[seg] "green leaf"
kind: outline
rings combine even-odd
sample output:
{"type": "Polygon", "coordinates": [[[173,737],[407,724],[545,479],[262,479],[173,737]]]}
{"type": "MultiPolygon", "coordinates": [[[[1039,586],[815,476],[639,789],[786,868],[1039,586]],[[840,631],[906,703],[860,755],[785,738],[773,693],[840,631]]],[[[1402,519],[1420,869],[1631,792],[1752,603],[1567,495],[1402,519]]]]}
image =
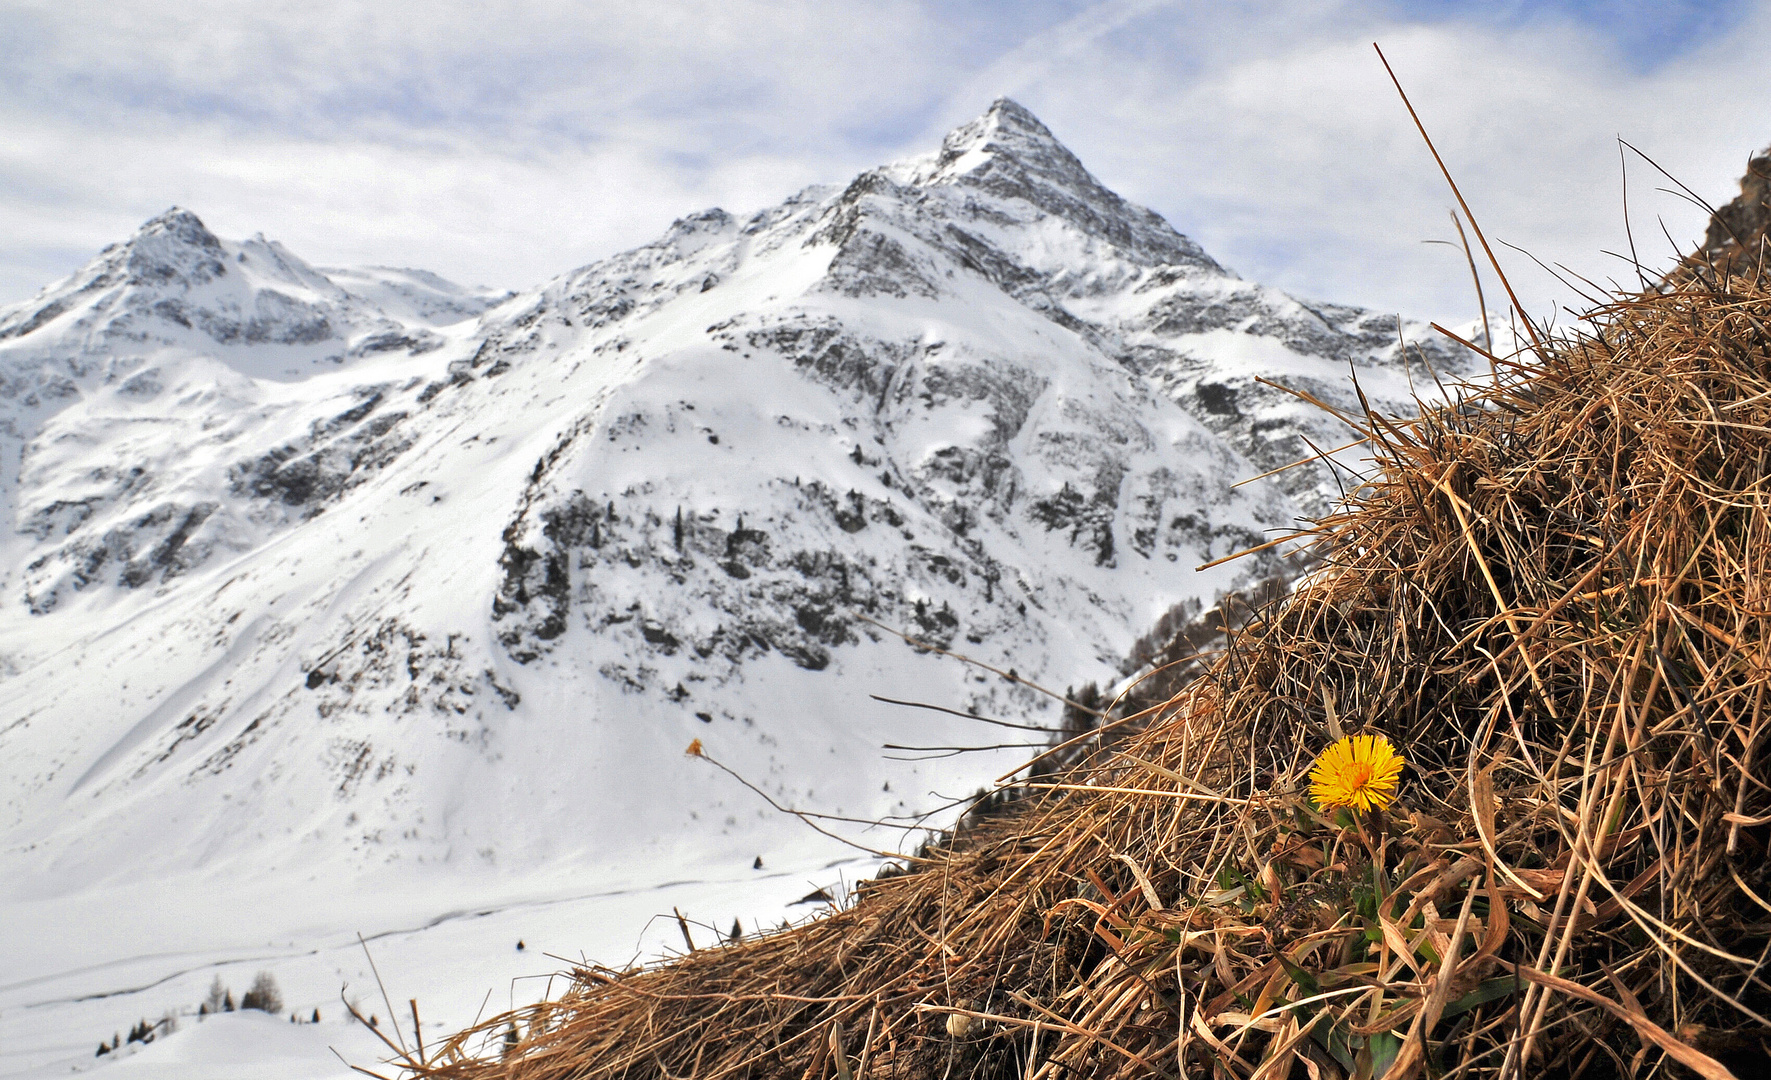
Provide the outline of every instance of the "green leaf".
{"type": "Polygon", "coordinates": [[[1402,1046],[1402,1040],[1391,1032],[1382,1032],[1369,1036],[1367,1044],[1371,1052],[1373,1080],[1381,1080],[1395,1060],[1402,1046]]]}
{"type": "Polygon", "coordinates": [[[1319,1014],[1317,1021],[1310,1028],[1312,1038],[1318,1043],[1346,1070],[1351,1074],[1355,1069],[1355,1046],[1344,1029],[1332,1023],[1326,1010],[1319,1014]]]}
{"type": "Polygon", "coordinates": [[[1446,1006],[1441,1014],[1441,1018],[1448,1018],[1511,994],[1517,988],[1518,984],[1513,976],[1506,976],[1483,981],[1472,991],[1446,1006]]]}
{"type": "Polygon", "coordinates": [[[1313,996],[1322,992],[1321,984],[1315,975],[1295,964],[1281,954],[1277,958],[1288,976],[1307,996],[1313,996]]]}

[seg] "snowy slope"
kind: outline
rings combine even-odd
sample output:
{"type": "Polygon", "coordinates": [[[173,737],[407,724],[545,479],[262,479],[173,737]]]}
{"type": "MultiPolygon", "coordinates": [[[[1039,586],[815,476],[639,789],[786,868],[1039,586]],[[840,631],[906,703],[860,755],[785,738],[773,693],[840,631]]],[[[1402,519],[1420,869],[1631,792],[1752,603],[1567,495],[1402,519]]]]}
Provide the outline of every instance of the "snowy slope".
{"type": "MultiPolygon", "coordinates": [[[[585,879],[639,891],[673,879],[717,882],[732,904],[753,861],[816,868],[836,850],[682,750],[692,738],[782,802],[847,816],[920,815],[1012,768],[1026,750],[887,762],[880,745],[1003,742],[975,721],[873,701],[903,697],[1021,722],[1053,722],[1056,708],[1026,688],[909,647],[881,623],[1058,687],[1109,678],[1135,638],[1174,604],[1213,598],[1269,568],[1260,558],[1193,571],[1322,509],[1334,483],[1319,469],[1233,489],[1231,483],[1345,438],[1333,422],[1254,380],[1273,377],[1350,406],[1349,363],[1379,406],[1402,410],[1421,365],[1402,360],[1395,318],[1300,301],[1240,280],[1155,215],[1108,192],[1025,109],[1003,100],[932,153],[739,219],[716,209],[682,219],[660,240],[508,298],[460,288],[418,271],[314,269],[271,241],[220,242],[192,214],[174,209],[31,302],[0,312],[0,458],[11,519],[0,602],[0,900],[54,938],[59,912],[144,908],[143,934],[178,938],[207,964],[255,934],[193,927],[172,896],[251,896],[277,932],[297,942],[475,904],[602,893],[585,879]]],[[[25,981],[0,986],[0,1017],[83,993],[62,948],[19,952],[25,981]]],[[[1429,340],[1425,354],[1443,372],[1466,362],[1429,340]]],[[[878,829],[862,839],[889,848],[903,836],[878,829]]]]}

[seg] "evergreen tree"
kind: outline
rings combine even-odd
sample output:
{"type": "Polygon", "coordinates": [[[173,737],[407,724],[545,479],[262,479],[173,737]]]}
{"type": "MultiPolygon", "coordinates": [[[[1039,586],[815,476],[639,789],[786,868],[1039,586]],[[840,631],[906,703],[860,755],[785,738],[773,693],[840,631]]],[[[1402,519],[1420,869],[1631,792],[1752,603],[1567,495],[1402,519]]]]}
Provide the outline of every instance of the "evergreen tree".
{"type": "Polygon", "coordinates": [[[218,973],[214,978],[205,1000],[206,1009],[202,1010],[205,1014],[223,1011],[224,1000],[229,994],[218,973]]]}
{"type": "Polygon", "coordinates": [[[95,1056],[103,1056],[110,1053],[110,1048],[102,1039],[98,1046],[95,1056]]]}
{"type": "Polygon", "coordinates": [[[314,1024],[319,1024],[321,1020],[319,1009],[314,1008],[310,1022],[314,1024]]]}
{"type": "Polygon", "coordinates": [[[231,989],[225,995],[223,1005],[223,1011],[228,1012],[236,1011],[234,1000],[231,994],[231,989]]]}
{"type": "Polygon", "coordinates": [[[251,987],[243,996],[240,1002],[241,1009],[254,1009],[271,1013],[280,1012],[283,1004],[279,990],[273,976],[268,971],[262,971],[257,974],[251,987]]]}

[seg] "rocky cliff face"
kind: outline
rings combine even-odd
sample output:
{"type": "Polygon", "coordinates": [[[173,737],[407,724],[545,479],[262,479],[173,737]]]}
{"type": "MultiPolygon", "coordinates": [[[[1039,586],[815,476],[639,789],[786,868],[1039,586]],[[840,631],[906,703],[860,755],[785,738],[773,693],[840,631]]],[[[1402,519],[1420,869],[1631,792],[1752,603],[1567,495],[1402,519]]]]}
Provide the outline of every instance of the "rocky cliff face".
{"type": "Polygon", "coordinates": [[[31,302],[0,312],[7,508],[13,517],[0,627],[11,678],[0,685],[0,859],[63,884],[146,866],[197,869],[274,848],[282,864],[631,862],[666,847],[750,843],[777,828],[744,793],[709,787],[680,752],[696,736],[781,800],[866,816],[915,813],[1003,771],[1026,751],[888,764],[881,742],[981,742],[970,720],[881,704],[869,696],[911,698],[1020,723],[1056,723],[1057,711],[1028,689],[908,646],[887,627],[1057,687],[1110,676],[1139,635],[1177,605],[1202,604],[1272,569],[1263,556],[1195,572],[1326,507],[1338,484],[1320,467],[1233,489],[1231,484],[1350,438],[1339,423],[1264,379],[1358,410],[1352,372],[1374,407],[1393,411],[1467,361],[1393,316],[1298,300],[1237,278],[1160,218],[1105,189],[1029,112],[1002,100],[928,154],[741,218],[715,209],[681,219],[661,239],[508,299],[460,289],[418,271],[319,271],[263,239],[231,245],[175,209],[31,302]]]}
{"type": "Polygon", "coordinates": [[[1746,173],[1740,180],[1740,194],[1716,211],[1711,219],[1701,248],[1684,261],[1683,269],[1707,271],[1712,269],[1721,273],[1752,273],[1766,257],[1767,230],[1771,227],[1771,146],[1750,157],[1746,173]]]}

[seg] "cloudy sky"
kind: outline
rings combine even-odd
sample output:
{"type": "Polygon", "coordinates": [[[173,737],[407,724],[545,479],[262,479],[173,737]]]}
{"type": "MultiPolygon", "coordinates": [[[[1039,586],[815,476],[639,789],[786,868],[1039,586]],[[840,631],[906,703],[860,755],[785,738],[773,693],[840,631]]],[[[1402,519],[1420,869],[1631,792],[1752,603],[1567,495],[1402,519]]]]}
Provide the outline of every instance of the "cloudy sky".
{"type": "MultiPolygon", "coordinates": [[[[1111,187],[1156,209],[1242,275],[1305,295],[1430,316],[1465,317],[1475,309],[1461,252],[1424,241],[1450,239],[1449,196],[1370,46],[1382,44],[1489,234],[1592,277],[1625,276],[1622,201],[1618,138],[1627,139],[1710,200],[1731,198],[1749,151],[1771,142],[1763,43],[1771,38],[1771,4],[1734,0],[944,0],[577,0],[440,0],[390,4],[268,0],[0,0],[0,303],[23,299],[172,203],[193,209],[224,237],[266,233],[317,264],[377,263],[425,267],[470,282],[518,289],[657,235],[673,218],[703,207],[756,210],[811,182],[843,182],[864,167],[935,147],[943,133],[1008,94],[1032,109],[1111,187]]],[[[1634,157],[1627,170],[1635,241],[1646,260],[1699,233],[1704,213],[1654,189],[1667,183],[1634,157]]],[[[1541,313],[1571,298],[1521,255],[1504,255],[1528,304],[1541,313]]]]}

